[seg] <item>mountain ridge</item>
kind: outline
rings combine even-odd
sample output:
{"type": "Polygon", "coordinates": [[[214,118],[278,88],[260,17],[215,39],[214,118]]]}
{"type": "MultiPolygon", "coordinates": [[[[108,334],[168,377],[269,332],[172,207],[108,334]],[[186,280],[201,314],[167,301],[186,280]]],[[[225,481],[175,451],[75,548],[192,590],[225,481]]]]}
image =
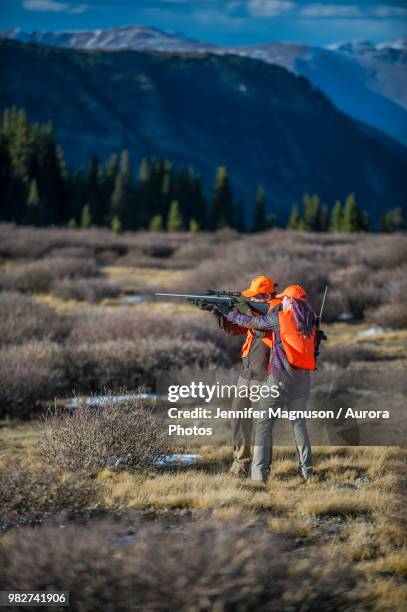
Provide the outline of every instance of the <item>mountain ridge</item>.
{"type": "Polygon", "coordinates": [[[57,140],[61,145],[69,164],[82,167],[94,152],[102,159],[124,148],[129,149],[135,169],[143,156],[166,157],[178,165],[192,165],[202,176],[208,192],[212,187],[216,166],[227,165],[236,192],[252,204],[256,185],[265,185],[270,207],[284,219],[293,203],[300,201],[305,192],[318,193],[322,200],[331,204],[354,191],[360,205],[376,220],[382,210],[405,204],[403,177],[407,169],[407,149],[370,128],[362,127],[337,109],[328,98],[311,86],[309,81],[278,66],[235,55],[193,54],[123,51],[83,51],[42,46],[3,40],[0,44],[0,56],[4,69],[0,88],[1,108],[14,105],[26,107],[31,120],[42,122],[53,119],[57,140]]]}
{"type": "Polygon", "coordinates": [[[0,37],[53,46],[82,49],[103,49],[109,51],[125,49],[171,52],[209,52],[221,55],[231,53],[282,66],[294,73],[306,77],[333,101],[338,108],[352,117],[385,132],[407,146],[407,90],[404,86],[407,62],[407,39],[400,39],[388,47],[382,44],[374,45],[368,41],[354,41],[321,47],[300,43],[278,42],[245,46],[222,46],[181,37],[156,28],[129,25],[115,28],[88,30],[69,30],[58,32],[26,32],[16,29],[0,33],[0,37]]]}

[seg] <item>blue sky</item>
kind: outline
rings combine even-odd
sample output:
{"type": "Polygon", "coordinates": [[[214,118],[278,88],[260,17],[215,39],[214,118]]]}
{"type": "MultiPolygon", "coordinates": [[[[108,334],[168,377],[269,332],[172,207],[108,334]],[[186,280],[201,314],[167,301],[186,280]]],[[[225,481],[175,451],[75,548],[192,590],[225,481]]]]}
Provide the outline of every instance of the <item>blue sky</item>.
{"type": "Polygon", "coordinates": [[[214,43],[239,45],[269,42],[275,40],[298,41],[319,45],[324,45],[347,40],[362,39],[377,42],[391,41],[407,35],[407,0],[364,0],[356,2],[349,0],[308,1],[300,0],[87,0],[80,1],[62,0],[0,0],[1,29],[20,27],[25,30],[49,30],[105,28],[123,25],[138,24],[156,27],[177,34],[214,43]]]}

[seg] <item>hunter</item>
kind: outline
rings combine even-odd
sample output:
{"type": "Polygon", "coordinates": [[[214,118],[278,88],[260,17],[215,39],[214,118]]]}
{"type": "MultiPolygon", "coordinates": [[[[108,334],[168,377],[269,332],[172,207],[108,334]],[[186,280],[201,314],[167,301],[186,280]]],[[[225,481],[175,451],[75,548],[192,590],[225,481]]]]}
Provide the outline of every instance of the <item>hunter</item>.
{"type": "MultiPolygon", "coordinates": [[[[229,320],[225,313],[203,300],[199,300],[195,303],[199,308],[213,312],[217,318],[219,325],[223,331],[230,335],[246,335],[241,350],[242,368],[237,383],[238,387],[248,386],[248,392],[251,387],[263,385],[268,375],[267,370],[270,356],[270,352],[273,342],[273,330],[265,331],[246,328],[229,320]]],[[[232,420],[233,442],[233,461],[230,471],[235,476],[245,478],[249,475],[252,458],[251,445],[253,422],[251,418],[232,420]]],[[[249,288],[242,292],[242,296],[254,302],[263,302],[269,304],[269,312],[281,303],[281,299],[276,297],[276,283],[270,278],[262,274],[253,278],[249,288]]],[[[258,402],[250,402],[247,398],[237,397],[233,400],[232,411],[242,410],[247,407],[248,401],[253,408],[258,402]]]]}
{"type": "MultiPolygon", "coordinates": [[[[290,410],[301,412],[305,411],[310,392],[310,371],[316,370],[316,358],[320,341],[327,338],[322,331],[317,328],[318,319],[308,301],[306,293],[300,285],[291,285],[275,297],[283,302],[265,315],[255,316],[240,313],[237,309],[230,310],[222,307],[222,314],[230,323],[255,332],[272,333],[274,337],[270,354],[269,376],[267,380],[268,386],[279,385],[280,397],[261,399],[258,408],[265,416],[256,421],[255,444],[251,472],[251,479],[266,482],[269,473],[272,457],[272,431],[275,418],[269,416],[269,408],[275,408],[284,405],[290,410]]],[[[305,480],[309,480],[313,474],[312,452],[305,421],[302,417],[292,421],[295,440],[299,462],[299,472],[305,480]]]]}

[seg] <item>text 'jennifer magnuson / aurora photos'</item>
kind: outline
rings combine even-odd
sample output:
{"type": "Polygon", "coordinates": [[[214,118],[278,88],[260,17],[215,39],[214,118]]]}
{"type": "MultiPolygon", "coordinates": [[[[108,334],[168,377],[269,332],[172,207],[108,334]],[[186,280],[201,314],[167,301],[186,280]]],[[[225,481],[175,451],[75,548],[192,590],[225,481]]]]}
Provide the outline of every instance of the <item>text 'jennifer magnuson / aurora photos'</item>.
{"type": "Polygon", "coordinates": [[[407,386],[405,379],[395,372],[370,370],[360,371],[341,370],[318,372],[311,380],[310,399],[305,409],[295,407],[288,409],[278,384],[270,385],[263,383],[250,387],[230,382],[231,372],[206,371],[161,372],[157,378],[158,396],[162,405],[162,414],[170,437],[192,439],[194,443],[209,444],[218,444],[223,440],[230,443],[231,423],[237,419],[252,422],[263,419],[276,420],[276,444],[285,445],[291,443],[292,437],[291,426],[298,420],[306,420],[310,437],[315,445],[385,446],[390,445],[404,446],[406,442],[407,424],[406,408],[407,386]],[[238,398],[239,408],[234,407],[238,398]]]}

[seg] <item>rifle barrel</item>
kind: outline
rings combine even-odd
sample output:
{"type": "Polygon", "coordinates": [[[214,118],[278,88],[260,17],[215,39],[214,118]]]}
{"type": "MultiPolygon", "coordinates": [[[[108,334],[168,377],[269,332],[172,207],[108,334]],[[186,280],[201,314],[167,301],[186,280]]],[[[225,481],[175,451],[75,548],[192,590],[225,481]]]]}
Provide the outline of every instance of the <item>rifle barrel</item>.
{"type": "Polygon", "coordinates": [[[319,318],[319,322],[321,322],[326,298],[328,287],[327,285],[325,288],[325,289],[321,306],[320,311],[319,318]]]}
{"type": "Polygon", "coordinates": [[[229,296],[206,295],[184,294],[161,293],[155,293],[156,296],[175,297],[191,298],[195,299],[216,300],[229,300],[232,298],[229,296]]]}

